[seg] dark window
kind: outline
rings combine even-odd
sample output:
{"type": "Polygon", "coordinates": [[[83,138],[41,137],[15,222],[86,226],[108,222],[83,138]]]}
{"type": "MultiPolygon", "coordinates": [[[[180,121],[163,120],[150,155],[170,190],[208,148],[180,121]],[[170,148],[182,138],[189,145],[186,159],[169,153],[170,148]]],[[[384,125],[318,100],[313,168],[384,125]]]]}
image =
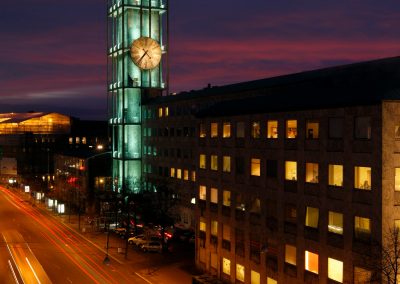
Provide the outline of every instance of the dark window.
{"type": "Polygon", "coordinates": [[[266,173],[267,177],[271,177],[276,178],[278,174],[278,165],[277,160],[267,160],[266,163],[266,173]]]}
{"type": "Polygon", "coordinates": [[[329,138],[337,139],[342,138],[343,138],[343,129],[344,119],[339,117],[331,117],[333,118],[329,118],[328,132],[329,138]]]}
{"type": "Polygon", "coordinates": [[[236,156],[235,161],[236,174],[244,174],[244,169],[245,169],[244,165],[245,161],[244,162],[244,157],[237,157],[236,156]]]}
{"type": "Polygon", "coordinates": [[[170,130],[170,135],[172,138],[175,134],[175,130],[176,129],[172,128],[170,130]]]}
{"type": "Polygon", "coordinates": [[[371,139],[371,117],[365,116],[361,116],[363,117],[356,117],[355,120],[355,132],[354,132],[356,140],[357,139],[371,139]]]}

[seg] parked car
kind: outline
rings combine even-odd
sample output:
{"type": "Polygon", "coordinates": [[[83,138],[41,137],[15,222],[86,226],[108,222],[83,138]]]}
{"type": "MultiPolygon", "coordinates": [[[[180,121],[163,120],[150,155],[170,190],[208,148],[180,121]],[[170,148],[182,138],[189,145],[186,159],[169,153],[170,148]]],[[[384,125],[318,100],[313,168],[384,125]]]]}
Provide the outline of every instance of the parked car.
{"type": "Polygon", "coordinates": [[[129,244],[138,246],[142,243],[145,242],[145,237],[142,233],[141,235],[139,235],[129,238],[128,241],[129,244]]]}
{"type": "Polygon", "coordinates": [[[162,246],[161,242],[157,241],[145,241],[141,246],[142,251],[145,252],[162,252],[162,246]]]}
{"type": "Polygon", "coordinates": [[[113,231],[118,235],[121,236],[125,235],[126,229],[127,228],[117,228],[113,231]]]}

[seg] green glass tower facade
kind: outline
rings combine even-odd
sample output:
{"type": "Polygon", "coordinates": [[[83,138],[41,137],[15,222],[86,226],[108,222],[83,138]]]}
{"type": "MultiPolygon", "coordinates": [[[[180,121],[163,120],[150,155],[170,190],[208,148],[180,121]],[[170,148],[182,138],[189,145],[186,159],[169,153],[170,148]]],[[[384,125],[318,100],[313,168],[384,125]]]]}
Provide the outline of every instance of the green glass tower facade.
{"type": "MultiPolygon", "coordinates": [[[[108,61],[107,65],[108,91],[108,119],[111,131],[113,166],[113,190],[119,193],[125,193],[137,190],[142,178],[142,102],[150,94],[161,95],[166,89],[166,81],[167,25],[167,10],[168,2],[160,0],[109,0],[107,14],[108,18],[107,33],[107,49],[108,61]],[[131,48],[134,41],[141,38],[151,38],[158,43],[162,55],[161,60],[156,66],[149,69],[141,69],[131,56],[131,48]]],[[[148,59],[147,50],[140,59],[148,59]]]]}

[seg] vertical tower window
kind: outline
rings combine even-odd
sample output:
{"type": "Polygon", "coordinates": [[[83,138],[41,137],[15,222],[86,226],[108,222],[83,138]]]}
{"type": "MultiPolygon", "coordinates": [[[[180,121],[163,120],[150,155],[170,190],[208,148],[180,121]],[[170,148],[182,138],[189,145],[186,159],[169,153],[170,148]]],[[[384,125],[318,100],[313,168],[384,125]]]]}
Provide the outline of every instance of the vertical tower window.
{"type": "Polygon", "coordinates": [[[204,169],[206,169],[206,155],[204,154],[200,154],[199,159],[199,168],[204,169]]]}
{"type": "Polygon", "coordinates": [[[355,216],[355,229],[354,234],[355,232],[355,238],[358,239],[364,240],[368,240],[370,239],[371,229],[371,222],[369,218],[359,217],[360,216],[355,216]]]}
{"type": "Polygon", "coordinates": [[[164,108],[160,107],[158,109],[158,116],[159,118],[163,117],[163,109],[164,108]]]}
{"type": "Polygon", "coordinates": [[[170,171],[170,177],[174,178],[175,176],[175,168],[171,168],[170,171]]]}
{"type": "Polygon", "coordinates": [[[260,138],[260,122],[258,121],[252,123],[252,133],[251,131],[252,138],[260,138]]]}
{"type": "Polygon", "coordinates": [[[212,122],[211,125],[211,133],[210,131],[211,135],[210,133],[211,138],[215,138],[218,137],[218,123],[214,122],[212,122]]]}
{"type": "Polygon", "coordinates": [[[218,169],[218,156],[216,155],[211,155],[211,170],[217,171],[218,169]]]}
{"type": "Polygon", "coordinates": [[[216,236],[218,235],[218,221],[214,220],[211,221],[211,226],[210,231],[211,235],[216,236]]]}
{"type": "Polygon", "coordinates": [[[222,265],[223,269],[223,273],[227,275],[230,275],[230,271],[231,263],[229,259],[225,258],[223,258],[222,265]]]}
{"type": "Polygon", "coordinates": [[[297,179],[297,162],[295,161],[285,161],[285,179],[287,180],[291,180],[296,181],[297,179]]]}
{"type": "Polygon", "coordinates": [[[261,169],[260,160],[261,159],[257,159],[253,158],[251,160],[251,175],[254,176],[260,176],[260,171],[261,173],[260,167],[261,169]]]}
{"type": "Polygon", "coordinates": [[[310,207],[307,206],[306,209],[306,213],[305,226],[313,228],[318,228],[319,214],[319,210],[318,208],[310,207]]]}
{"type": "Polygon", "coordinates": [[[306,182],[309,183],[318,183],[318,164],[316,163],[306,163],[306,182]]]}
{"type": "Polygon", "coordinates": [[[231,136],[231,123],[229,122],[224,122],[223,125],[223,138],[230,138],[231,136]]]}
{"type": "Polygon", "coordinates": [[[369,167],[359,167],[357,166],[353,169],[355,169],[354,174],[354,187],[358,189],[369,190],[371,190],[371,168],[369,167]]]}
{"type": "Polygon", "coordinates": [[[329,177],[328,178],[328,182],[330,186],[337,186],[342,187],[343,185],[343,165],[335,165],[329,164],[328,168],[329,174],[328,172],[329,177]]]}
{"type": "Polygon", "coordinates": [[[307,121],[306,124],[306,135],[307,139],[318,139],[319,137],[319,122],[317,121],[307,121]]]}
{"type": "Polygon", "coordinates": [[[206,128],[204,123],[200,123],[199,128],[199,137],[201,138],[205,138],[206,136],[206,128]]]}
{"type": "Polygon", "coordinates": [[[229,156],[223,156],[223,172],[231,172],[231,157],[229,156]]]}
{"type": "Polygon", "coordinates": [[[297,120],[287,120],[286,123],[286,138],[289,139],[293,139],[297,137],[297,120]]]}
{"type": "Polygon", "coordinates": [[[167,107],[166,106],[164,110],[165,116],[166,117],[170,116],[169,115],[169,108],[167,107]]]}
{"type": "Polygon", "coordinates": [[[200,185],[199,188],[199,199],[202,200],[206,200],[207,193],[206,188],[206,186],[202,185],[200,185]]]}
{"type": "Polygon", "coordinates": [[[285,247],[285,263],[287,263],[296,266],[297,261],[296,260],[296,247],[291,245],[286,244],[285,247]]]}
{"type": "Polygon", "coordinates": [[[395,191],[400,191],[400,168],[395,168],[395,191]]]}
{"type": "Polygon", "coordinates": [[[236,264],[236,278],[238,281],[245,282],[245,270],[244,266],[240,264],[236,264]]]}
{"type": "Polygon", "coordinates": [[[310,252],[311,251],[305,251],[305,268],[306,270],[316,274],[318,274],[319,269],[317,268],[319,267],[318,262],[318,254],[310,252]]]}
{"type": "Polygon", "coordinates": [[[278,137],[278,121],[276,120],[268,120],[267,125],[267,138],[272,139],[277,139],[278,137]]]}
{"type": "Polygon", "coordinates": [[[343,233],[343,214],[337,212],[329,211],[328,220],[328,231],[333,233],[342,235],[343,233]]]}
{"type": "Polygon", "coordinates": [[[239,138],[244,138],[245,136],[244,122],[237,122],[236,125],[236,137],[239,138]]]}
{"type": "Polygon", "coordinates": [[[226,190],[224,190],[223,193],[223,206],[225,206],[230,207],[231,203],[231,192],[226,190]]]}
{"type": "Polygon", "coordinates": [[[343,283],[343,262],[332,258],[328,258],[328,278],[338,282],[341,283],[343,283]]]}
{"type": "Polygon", "coordinates": [[[211,188],[210,197],[210,202],[213,203],[217,204],[218,202],[218,189],[216,188],[211,188]]]}

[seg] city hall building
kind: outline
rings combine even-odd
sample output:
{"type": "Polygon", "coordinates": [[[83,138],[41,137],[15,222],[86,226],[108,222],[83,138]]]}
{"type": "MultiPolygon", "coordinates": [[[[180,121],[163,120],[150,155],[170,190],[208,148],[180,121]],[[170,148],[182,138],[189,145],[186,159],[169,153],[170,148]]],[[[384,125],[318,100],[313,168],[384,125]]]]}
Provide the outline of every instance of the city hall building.
{"type": "Polygon", "coordinates": [[[173,95],[168,94],[167,58],[166,23],[168,4],[161,1],[109,1],[108,91],[109,105],[109,123],[112,129],[113,147],[113,190],[125,194],[138,189],[137,183],[143,178],[151,185],[159,180],[166,180],[178,190],[180,203],[176,213],[177,226],[195,229],[196,266],[200,269],[227,283],[358,283],[385,282],[384,251],[391,248],[390,235],[400,224],[400,57],[389,58],[334,67],[217,87],[209,86],[201,90],[180,93],[173,95]]]}

